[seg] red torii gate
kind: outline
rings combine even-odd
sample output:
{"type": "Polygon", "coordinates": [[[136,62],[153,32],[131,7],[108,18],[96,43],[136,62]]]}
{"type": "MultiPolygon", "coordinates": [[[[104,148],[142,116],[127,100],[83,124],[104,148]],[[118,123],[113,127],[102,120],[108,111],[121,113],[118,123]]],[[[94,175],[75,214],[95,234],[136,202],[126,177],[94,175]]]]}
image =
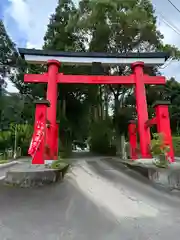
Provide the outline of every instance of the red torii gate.
{"type": "Polygon", "coordinates": [[[57,136],[56,112],[57,100],[57,84],[62,83],[70,83],[93,84],[135,84],[135,93],[137,110],[138,122],[138,129],[140,137],[140,149],[142,158],[147,158],[151,157],[148,151],[148,147],[150,143],[150,133],[149,128],[144,127],[148,119],[147,103],[146,102],[145,84],[153,84],[151,85],[160,84],[165,84],[165,77],[159,76],[148,76],[143,73],[144,62],[136,62],[131,65],[133,73],[128,76],[106,76],[92,75],[88,76],[78,75],[64,75],[63,73],[59,73],[60,62],[56,60],[48,60],[47,63],[48,69],[47,73],[41,74],[25,74],[24,79],[24,83],[47,83],[47,99],[51,105],[47,109],[47,120],[49,121],[50,125],[46,133],[46,144],[49,146],[50,152],[45,160],[52,159],[50,160],[55,160],[58,155],[54,153],[54,149],[57,149],[57,144],[55,139],[57,136]]]}
{"type": "MultiPolygon", "coordinates": [[[[153,106],[155,110],[155,116],[151,119],[147,120],[144,125],[144,129],[148,129],[154,125],[156,125],[158,134],[163,134],[163,136],[164,144],[170,147],[169,151],[166,156],[168,161],[170,162],[174,162],[174,154],[172,138],[171,133],[170,123],[168,106],[171,102],[163,101],[156,101],[153,105],[153,106]]],[[[137,144],[137,134],[138,128],[137,130],[138,125],[136,121],[132,119],[129,123],[128,128],[129,137],[130,149],[130,158],[134,160],[138,159],[137,144]]]]}

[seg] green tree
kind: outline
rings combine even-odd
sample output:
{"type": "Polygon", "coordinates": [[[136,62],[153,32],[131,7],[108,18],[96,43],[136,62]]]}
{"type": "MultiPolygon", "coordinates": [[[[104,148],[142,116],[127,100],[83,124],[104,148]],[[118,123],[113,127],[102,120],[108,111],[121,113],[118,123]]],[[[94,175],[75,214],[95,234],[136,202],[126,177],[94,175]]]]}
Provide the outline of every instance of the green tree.
{"type": "Polygon", "coordinates": [[[15,70],[11,67],[15,64],[17,57],[17,52],[14,44],[9,37],[7,33],[2,20],[0,20],[0,102],[1,100],[0,109],[0,122],[1,124],[0,129],[2,126],[2,122],[1,117],[4,104],[3,105],[2,99],[3,101],[2,96],[3,96],[5,92],[4,89],[6,86],[6,82],[7,78],[11,78],[14,76],[14,72],[15,70]]]}
{"type": "MultiPolygon", "coordinates": [[[[139,1],[135,0],[128,1],[122,0],[123,1],[115,0],[80,0],[78,11],[71,18],[69,24],[69,28],[81,35],[88,36],[87,47],[88,51],[103,52],[111,52],[118,53],[139,52],[147,51],[149,52],[161,50],[162,51],[170,51],[173,58],[179,58],[179,51],[175,46],[165,45],[162,42],[163,36],[157,29],[155,11],[150,0],[143,0],[139,1]]],[[[114,126],[116,130],[117,146],[120,146],[119,141],[119,135],[123,135],[128,128],[122,123],[126,121],[121,119],[128,119],[130,115],[129,111],[132,110],[131,114],[134,115],[134,108],[125,108],[124,105],[126,104],[127,98],[133,100],[133,93],[132,89],[122,85],[109,85],[110,95],[112,95],[114,99],[114,126]],[[122,117],[122,111],[124,115],[122,117]]],[[[127,67],[117,66],[119,67],[103,69],[107,74],[111,74],[113,69],[113,75],[125,75],[129,74],[131,70],[127,67]]],[[[146,67],[144,72],[154,76],[159,72],[156,67],[152,69],[146,67]]],[[[99,99],[99,86],[96,86],[93,93],[95,99],[99,99]]],[[[102,101],[101,98],[95,102],[102,101]]]]}
{"type": "Polygon", "coordinates": [[[7,33],[3,23],[1,19],[0,21],[0,81],[1,85],[5,83],[6,78],[10,76],[13,76],[14,74],[12,67],[13,66],[15,65],[17,58],[18,54],[14,43],[12,42],[7,33]]]}
{"type": "MultiPolygon", "coordinates": [[[[68,142],[64,140],[67,137],[70,141],[69,145],[73,139],[80,138],[84,135],[82,125],[79,120],[85,119],[85,110],[84,106],[87,105],[86,97],[88,92],[87,86],[80,85],[76,84],[63,84],[58,86],[58,117],[61,123],[60,128],[60,133],[63,143],[68,142]]],[[[72,15],[76,13],[76,9],[73,1],[69,0],[59,0],[54,14],[51,16],[44,39],[44,49],[62,51],[83,51],[85,50],[83,42],[83,38],[76,33],[66,28],[70,19],[72,15]]],[[[90,71],[85,68],[78,68],[74,66],[67,66],[61,65],[60,72],[67,74],[80,74],[85,72],[83,71],[90,71]]]]}
{"type": "Polygon", "coordinates": [[[83,47],[79,38],[74,32],[68,31],[67,31],[66,27],[68,23],[70,18],[76,11],[75,5],[74,4],[72,0],[59,0],[54,14],[51,15],[49,23],[47,27],[47,31],[44,38],[44,49],[56,50],[63,51],[74,51],[74,50],[78,51],[78,50],[82,51],[83,47]]]}
{"type": "MultiPolygon", "coordinates": [[[[79,33],[81,32],[85,36],[89,36],[88,51],[103,52],[126,53],[132,51],[156,51],[161,44],[161,40],[163,37],[156,28],[156,19],[153,7],[150,1],[144,0],[140,1],[134,0],[130,1],[108,0],[110,1],[104,0],[99,1],[97,0],[81,0],[79,4],[79,10],[73,15],[68,27],[79,33]]],[[[132,91],[128,88],[121,85],[114,86],[113,84],[109,86],[110,93],[114,98],[114,114],[116,134],[118,140],[120,132],[122,133],[125,128],[123,123],[121,131],[119,128],[119,124],[120,120],[117,116],[121,116],[120,112],[124,107],[126,95],[132,91]]],[[[120,66],[113,69],[113,74],[118,75],[125,75],[129,73],[129,69],[120,66]]],[[[94,92],[95,99],[99,98],[100,87],[96,85],[94,92]]],[[[104,69],[106,74],[110,74],[112,68],[104,69]]],[[[119,146],[119,139],[116,145],[119,146]]]]}

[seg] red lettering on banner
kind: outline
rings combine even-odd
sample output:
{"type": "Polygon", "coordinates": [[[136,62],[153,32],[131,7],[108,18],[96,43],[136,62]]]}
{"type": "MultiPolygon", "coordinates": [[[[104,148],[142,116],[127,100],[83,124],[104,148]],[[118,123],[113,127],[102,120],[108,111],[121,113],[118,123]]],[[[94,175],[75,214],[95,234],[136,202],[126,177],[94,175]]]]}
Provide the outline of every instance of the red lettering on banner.
{"type": "Polygon", "coordinates": [[[29,155],[33,156],[36,152],[38,148],[39,144],[40,145],[42,138],[44,134],[45,127],[43,123],[39,121],[37,121],[36,125],[36,129],[34,134],[33,135],[30,146],[28,152],[29,155]]]}

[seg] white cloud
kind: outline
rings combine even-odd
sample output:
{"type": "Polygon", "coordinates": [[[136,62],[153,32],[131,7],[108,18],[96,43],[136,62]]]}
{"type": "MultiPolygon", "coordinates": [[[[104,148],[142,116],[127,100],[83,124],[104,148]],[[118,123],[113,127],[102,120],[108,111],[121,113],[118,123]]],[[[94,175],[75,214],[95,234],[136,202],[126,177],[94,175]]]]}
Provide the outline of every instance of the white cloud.
{"type": "Polygon", "coordinates": [[[7,17],[9,16],[13,18],[17,24],[19,29],[24,33],[24,36],[27,40],[27,47],[31,48],[29,47],[41,48],[43,43],[43,38],[47,28],[47,24],[49,23],[49,18],[52,13],[54,13],[55,9],[57,5],[57,0],[24,0],[9,0],[10,4],[9,7],[6,12],[5,16],[7,17]]]}
{"type": "MultiPolygon", "coordinates": [[[[21,0],[9,0],[10,5],[9,6],[5,13],[5,17],[4,21],[7,22],[6,21],[9,17],[13,18],[17,25],[17,28],[24,34],[23,38],[27,39],[26,47],[29,48],[41,48],[43,44],[43,38],[47,28],[47,24],[49,23],[49,18],[52,13],[54,13],[57,3],[58,0],[25,0],[27,1],[21,0]]],[[[9,81],[7,81],[8,85],[7,87],[8,91],[13,92],[17,92],[17,90],[14,85],[14,84],[9,81]]]]}
{"type": "Polygon", "coordinates": [[[14,19],[18,25],[18,26],[21,30],[25,32],[29,29],[31,17],[30,19],[30,13],[28,4],[25,1],[21,0],[9,0],[10,5],[9,5],[10,7],[8,8],[6,13],[14,19]]]}

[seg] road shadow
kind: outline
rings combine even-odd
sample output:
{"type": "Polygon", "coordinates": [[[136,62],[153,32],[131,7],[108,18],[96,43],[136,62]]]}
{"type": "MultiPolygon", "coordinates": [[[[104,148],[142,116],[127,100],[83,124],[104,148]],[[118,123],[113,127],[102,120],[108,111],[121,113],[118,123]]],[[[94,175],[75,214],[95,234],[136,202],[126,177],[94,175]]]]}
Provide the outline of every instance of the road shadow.
{"type": "Polygon", "coordinates": [[[92,162],[87,162],[89,166],[92,170],[93,171],[104,178],[107,179],[113,183],[123,185],[123,186],[128,188],[129,190],[133,192],[137,192],[153,200],[159,201],[174,208],[179,208],[180,202],[180,195],[179,191],[177,192],[172,192],[168,189],[163,186],[150,182],[147,178],[127,167],[121,163],[120,162],[103,159],[101,162],[106,164],[107,167],[103,167],[101,163],[96,161],[92,162]]]}

